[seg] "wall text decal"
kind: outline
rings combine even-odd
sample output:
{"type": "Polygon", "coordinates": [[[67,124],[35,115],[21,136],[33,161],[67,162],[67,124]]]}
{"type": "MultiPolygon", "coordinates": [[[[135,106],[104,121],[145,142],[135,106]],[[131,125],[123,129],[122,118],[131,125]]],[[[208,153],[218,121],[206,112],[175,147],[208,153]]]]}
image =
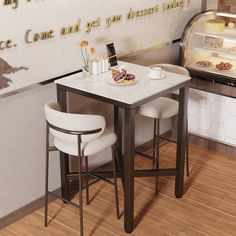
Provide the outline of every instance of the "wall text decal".
{"type": "MultiPolygon", "coordinates": [[[[53,29],[40,32],[34,32],[33,29],[28,29],[25,33],[24,38],[25,44],[30,44],[48,40],[52,39],[56,37],[56,33],[53,29]]],[[[158,4],[155,6],[143,9],[135,10],[131,7],[126,15],[127,21],[135,20],[138,18],[143,18],[147,16],[152,16],[159,13],[160,8],[158,4]]],[[[68,26],[62,26],[60,30],[60,35],[63,36],[69,35],[81,32],[81,21],[82,21],[79,17],[76,23],[68,26]]],[[[86,22],[84,32],[91,33],[94,29],[102,27],[103,20],[101,17],[97,17],[97,18],[86,22]]],[[[104,27],[106,29],[110,29],[114,25],[122,22],[124,18],[123,19],[123,15],[115,15],[105,18],[104,27]]],[[[162,4],[162,9],[163,11],[175,9],[182,9],[184,6],[184,0],[173,0],[173,1],[162,4]]],[[[18,46],[10,39],[0,41],[0,51],[10,49],[18,46]]],[[[18,0],[4,0],[4,5],[11,5],[14,10],[18,7],[18,0]]],[[[33,0],[27,0],[27,2],[31,2],[33,0]]]]}
{"type": "Polygon", "coordinates": [[[54,38],[54,31],[52,30],[41,32],[39,33],[35,33],[31,30],[33,29],[28,29],[25,34],[25,42],[28,44],[34,43],[39,41],[46,40],[54,38]]]}
{"type": "Polygon", "coordinates": [[[14,44],[12,40],[10,39],[8,39],[4,41],[0,41],[0,51],[3,50],[12,48],[17,46],[17,44],[14,44]]]}
{"type": "Polygon", "coordinates": [[[150,8],[138,10],[136,10],[134,11],[131,7],[127,15],[127,19],[129,19],[129,20],[145,16],[150,15],[148,16],[153,15],[156,13],[158,13],[159,9],[159,5],[157,5],[155,6],[150,8]]]}
{"type": "Polygon", "coordinates": [[[78,19],[77,23],[74,25],[66,26],[62,27],[60,33],[62,36],[71,34],[80,32],[81,28],[80,30],[80,19],[78,19]]]}
{"type": "Polygon", "coordinates": [[[184,6],[184,0],[172,0],[172,1],[167,3],[163,3],[162,8],[163,6],[163,11],[170,10],[177,8],[182,9],[184,6]]]}
{"type": "Polygon", "coordinates": [[[11,6],[13,10],[14,9],[17,9],[19,5],[19,4],[18,0],[4,0],[3,5],[7,6],[11,6]]]}

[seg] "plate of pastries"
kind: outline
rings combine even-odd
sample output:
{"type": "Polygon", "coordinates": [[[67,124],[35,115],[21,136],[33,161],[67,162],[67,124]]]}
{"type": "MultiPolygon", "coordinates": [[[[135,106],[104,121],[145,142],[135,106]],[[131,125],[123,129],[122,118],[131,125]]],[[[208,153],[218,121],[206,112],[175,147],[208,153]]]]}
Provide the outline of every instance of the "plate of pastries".
{"type": "Polygon", "coordinates": [[[107,82],[109,83],[122,86],[129,85],[131,85],[137,83],[138,81],[135,76],[134,74],[127,72],[127,70],[126,69],[121,67],[122,68],[118,68],[112,69],[112,80],[107,82]]]}
{"type": "Polygon", "coordinates": [[[223,61],[215,65],[215,67],[217,70],[224,71],[232,71],[233,69],[233,65],[232,64],[228,62],[223,62],[223,61]]]}
{"type": "Polygon", "coordinates": [[[207,60],[199,60],[201,61],[197,61],[196,64],[197,66],[205,68],[212,68],[212,67],[219,71],[232,71],[234,69],[232,64],[230,62],[226,62],[222,61],[219,63],[214,65],[211,61],[207,60]]]}
{"type": "Polygon", "coordinates": [[[201,67],[205,67],[206,68],[214,66],[213,65],[213,63],[211,61],[207,60],[199,60],[201,61],[197,61],[196,64],[197,65],[201,67]]]}

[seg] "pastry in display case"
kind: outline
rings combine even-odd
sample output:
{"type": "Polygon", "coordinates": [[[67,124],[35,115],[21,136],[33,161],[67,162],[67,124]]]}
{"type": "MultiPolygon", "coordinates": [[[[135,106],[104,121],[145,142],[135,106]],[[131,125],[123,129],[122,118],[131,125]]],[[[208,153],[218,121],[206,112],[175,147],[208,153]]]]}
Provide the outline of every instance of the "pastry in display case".
{"type": "Polygon", "coordinates": [[[185,29],[182,36],[180,47],[181,48],[180,57],[181,64],[188,69],[192,77],[208,80],[236,87],[236,14],[214,11],[208,11],[203,13],[199,13],[190,20],[185,29]]]}
{"type": "Polygon", "coordinates": [[[224,40],[220,38],[216,38],[211,36],[206,36],[205,38],[204,45],[205,47],[212,48],[223,48],[223,46],[224,40]]]}
{"type": "Polygon", "coordinates": [[[217,33],[220,32],[218,33],[224,32],[225,28],[225,21],[223,20],[213,19],[209,19],[211,20],[207,20],[205,23],[205,31],[208,32],[213,32],[217,33]]]}

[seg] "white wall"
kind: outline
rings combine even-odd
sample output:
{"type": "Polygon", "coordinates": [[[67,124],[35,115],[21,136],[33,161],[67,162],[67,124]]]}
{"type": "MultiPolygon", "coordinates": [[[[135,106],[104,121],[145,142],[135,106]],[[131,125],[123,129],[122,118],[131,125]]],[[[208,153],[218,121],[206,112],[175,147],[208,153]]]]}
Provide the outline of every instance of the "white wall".
{"type": "MultiPolygon", "coordinates": [[[[0,218],[42,196],[44,187],[44,170],[45,148],[45,121],[43,107],[47,101],[56,99],[55,88],[54,84],[35,88],[27,92],[25,92],[0,100],[0,115],[1,119],[0,126],[0,195],[0,218]]],[[[51,157],[51,184],[50,185],[53,190],[60,185],[59,170],[59,159],[51,157]]]]}

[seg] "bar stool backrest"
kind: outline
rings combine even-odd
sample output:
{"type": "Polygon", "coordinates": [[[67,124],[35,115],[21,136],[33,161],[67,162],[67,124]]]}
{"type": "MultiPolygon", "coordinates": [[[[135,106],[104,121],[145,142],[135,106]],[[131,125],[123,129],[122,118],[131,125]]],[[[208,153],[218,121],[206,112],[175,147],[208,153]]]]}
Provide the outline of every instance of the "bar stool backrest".
{"type": "Polygon", "coordinates": [[[181,66],[170,64],[154,64],[156,65],[152,65],[151,67],[156,66],[161,68],[166,71],[179,74],[183,75],[190,76],[190,75],[187,69],[181,66]]]}
{"type": "MultiPolygon", "coordinates": [[[[104,131],[106,124],[105,118],[102,116],[98,115],[80,114],[75,114],[62,112],[61,113],[59,104],[56,102],[49,102],[44,106],[45,110],[46,120],[52,125],[62,129],[73,131],[86,131],[98,129],[102,129],[100,132],[93,134],[82,135],[81,137],[82,143],[87,142],[89,142],[101,136],[104,131]]],[[[68,144],[71,142],[76,143],[77,139],[76,135],[66,134],[55,130],[51,128],[50,127],[50,132],[54,137],[54,138],[60,142],[64,142],[68,144]]]]}
{"type": "MultiPolygon", "coordinates": [[[[168,72],[174,73],[187,76],[190,76],[189,71],[185,68],[184,67],[172,64],[157,64],[149,66],[152,67],[159,67],[168,72]]],[[[179,90],[175,90],[177,91],[173,91],[172,94],[180,95],[179,94],[179,90]]]]}

